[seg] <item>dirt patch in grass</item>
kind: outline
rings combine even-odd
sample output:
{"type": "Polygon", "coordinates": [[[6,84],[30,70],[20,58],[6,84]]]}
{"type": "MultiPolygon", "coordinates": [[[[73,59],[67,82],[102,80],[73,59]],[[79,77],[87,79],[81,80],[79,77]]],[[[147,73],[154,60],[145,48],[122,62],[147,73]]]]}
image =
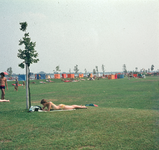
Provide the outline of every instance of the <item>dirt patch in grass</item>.
{"type": "Polygon", "coordinates": [[[86,149],[94,149],[96,147],[94,146],[84,146],[82,147],[81,147],[77,150],[86,149]]]}
{"type": "Polygon", "coordinates": [[[11,140],[0,140],[0,143],[6,143],[13,142],[11,140]]]}

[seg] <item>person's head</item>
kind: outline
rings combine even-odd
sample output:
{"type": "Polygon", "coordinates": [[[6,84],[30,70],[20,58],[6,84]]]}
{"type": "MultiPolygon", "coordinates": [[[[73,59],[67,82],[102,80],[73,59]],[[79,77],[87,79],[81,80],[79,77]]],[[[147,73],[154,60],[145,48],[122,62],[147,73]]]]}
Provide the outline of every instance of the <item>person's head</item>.
{"type": "Polygon", "coordinates": [[[42,99],[41,102],[42,105],[46,105],[48,102],[44,99],[42,99]]]}
{"type": "Polygon", "coordinates": [[[1,77],[4,77],[6,75],[2,72],[0,73],[1,77]]]}

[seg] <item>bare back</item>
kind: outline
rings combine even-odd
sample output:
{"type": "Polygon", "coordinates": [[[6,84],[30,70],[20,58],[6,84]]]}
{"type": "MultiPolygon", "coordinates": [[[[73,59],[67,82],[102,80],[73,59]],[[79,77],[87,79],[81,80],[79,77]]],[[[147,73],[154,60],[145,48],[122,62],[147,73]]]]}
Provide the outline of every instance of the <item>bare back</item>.
{"type": "Polygon", "coordinates": [[[1,86],[5,86],[6,82],[7,81],[5,77],[2,78],[1,76],[0,80],[0,84],[1,86]]]}

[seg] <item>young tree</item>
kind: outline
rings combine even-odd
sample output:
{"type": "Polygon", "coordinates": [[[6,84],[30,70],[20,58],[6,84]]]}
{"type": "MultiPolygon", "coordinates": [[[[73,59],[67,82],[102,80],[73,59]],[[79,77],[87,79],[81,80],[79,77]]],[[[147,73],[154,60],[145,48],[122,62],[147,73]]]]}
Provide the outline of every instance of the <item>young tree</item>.
{"type": "Polygon", "coordinates": [[[8,75],[10,78],[13,72],[12,69],[12,67],[9,67],[7,70],[8,75]]]}
{"type": "Polygon", "coordinates": [[[102,63],[102,66],[103,76],[105,72],[105,67],[102,63]]]}
{"type": "Polygon", "coordinates": [[[85,67],[84,72],[85,70],[85,77],[86,75],[87,71],[85,67]]]}
{"type": "MultiPolygon", "coordinates": [[[[36,63],[40,60],[38,58],[37,60],[38,54],[34,48],[35,48],[36,44],[35,42],[31,42],[31,39],[29,37],[29,33],[27,33],[25,32],[23,38],[19,40],[19,45],[23,45],[24,43],[24,50],[20,49],[18,50],[19,52],[17,55],[17,57],[25,61],[23,61],[23,62],[19,64],[19,67],[24,68],[24,62],[26,65],[26,107],[28,110],[28,77],[29,75],[28,70],[30,66],[30,64],[35,63],[36,63]]],[[[24,31],[26,31],[27,26],[27,22],[24,22],[20,23],[21,27],[20,30],[24,31]]],[[[29,107],[31,106],[30,91],[30,87],[29,90],[29,107]]]]}
{"type": "Polygon", "coordinates": [[[78,70],[78,65],[74,66],[74,69],[75,73],[78,73],[79,69],[78,70]]]}
{"type": "Polygon", "coordinates": [[[98,66],[96,66],[96,72],[98,75],[98,66]]]}
{"type": "Polygon", "coordinates": [[[155,70],[154,69],[154,65],[151,65],[151,71],[155,70]]]}
{"type": "Polygon", "coordinates": [[[69,73],[71,74],[71,69],[69,69],[69,73]]]}
{"type": "Polygon", "coordinates": [[[55,70],[52,70],[55,72],[56,70],[57,73],[61,71],[60,68],[59,64],[58,67],[57,65],[55,70]]]}
{"type": "Polygon", "coordinates": [[[127,71],[126,66],[124,63],[123,67],[123,71],[126,75],[127,71]]]}
{"type": "Polygon", "coordinates": [[[93,69],[93,74],[96,74],[96,69],[93,69]]]}

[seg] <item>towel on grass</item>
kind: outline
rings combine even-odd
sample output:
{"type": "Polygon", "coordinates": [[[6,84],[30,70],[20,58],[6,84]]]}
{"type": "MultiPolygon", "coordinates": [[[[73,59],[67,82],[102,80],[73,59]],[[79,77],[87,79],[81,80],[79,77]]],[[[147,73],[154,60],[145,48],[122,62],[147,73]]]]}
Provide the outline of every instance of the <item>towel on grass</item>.
{"type": "Polygon", "coordinates": [[[48,111],[38,110],[38,112],[52,112],[65,111],[72,111],[77,109],[71,109],[69,110],[52,110],[48,111]]]}
{"type": "Polygon", "coordinates": [[[85,104],[85,106],[93,106],[98,107],[98,105],[94,104],[85,104]]]}

